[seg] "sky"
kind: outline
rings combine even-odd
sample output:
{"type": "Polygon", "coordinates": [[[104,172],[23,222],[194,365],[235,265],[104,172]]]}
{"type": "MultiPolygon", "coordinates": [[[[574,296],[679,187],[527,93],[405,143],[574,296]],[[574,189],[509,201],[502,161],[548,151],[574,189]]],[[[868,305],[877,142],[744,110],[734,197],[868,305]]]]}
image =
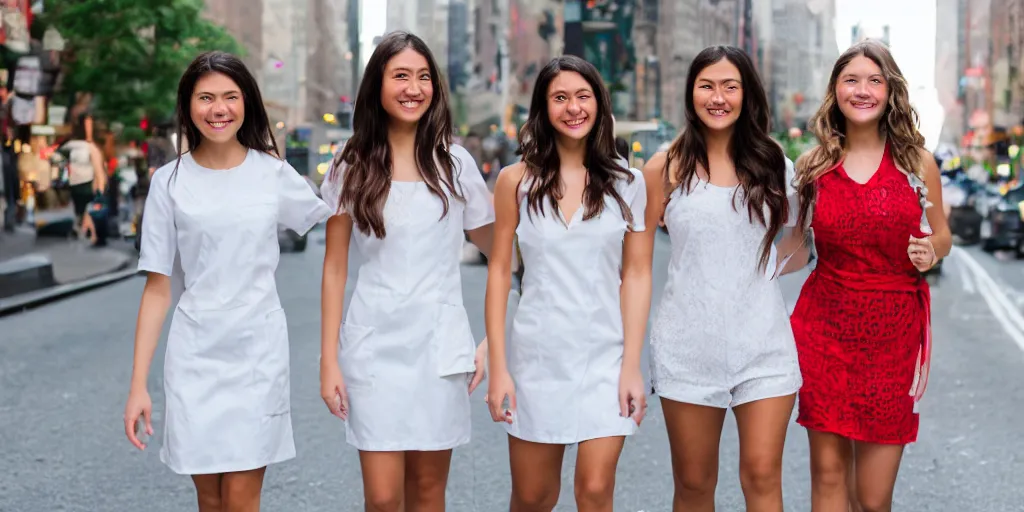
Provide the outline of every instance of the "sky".
{"type": "Polygon", "coordinates": [[[935,0],[836,0],[837,13],[836,22],[837,41],[840,53],[849,47],[851,42],[851,27],[859,22],[863,22],[869,37],[881,37],[881,25],[890,24],[890,39],[892,51],[897,62],[907,79],[912,89],[920,87],[930,88],[934,86],[935,42],[935,0]]]}
{"type": "MultiPolygon", "coordinates": [[[[372,48],[372,41],[374,37],[382,35],[386,28],[386,18],[388,0],[363,0],[361,12],[361,32],[360,30],[361,53],[364,66],[369,59],[372,48]],[[368,7],[372,4],[372,8],[368,7]]],[[[400,0],[390,0],[393,1],[402,1],[400,0]]]]}

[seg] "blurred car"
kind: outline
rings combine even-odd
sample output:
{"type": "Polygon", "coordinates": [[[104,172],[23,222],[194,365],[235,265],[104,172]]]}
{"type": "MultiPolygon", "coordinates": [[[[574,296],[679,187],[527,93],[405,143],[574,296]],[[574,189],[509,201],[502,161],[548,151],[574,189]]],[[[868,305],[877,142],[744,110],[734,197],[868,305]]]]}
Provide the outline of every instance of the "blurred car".
{"type": "Polygon", "coordinates": [[[1004,188],[999,195],[990,195],[986,203],[986,215],[981,224],[980,237],[983,250],[988,251],[1011,249],[1015,251],[1019,257],[1024,255],[1024,210],[1024,185],[1018,184],[1013,188],[1004,188]]]}

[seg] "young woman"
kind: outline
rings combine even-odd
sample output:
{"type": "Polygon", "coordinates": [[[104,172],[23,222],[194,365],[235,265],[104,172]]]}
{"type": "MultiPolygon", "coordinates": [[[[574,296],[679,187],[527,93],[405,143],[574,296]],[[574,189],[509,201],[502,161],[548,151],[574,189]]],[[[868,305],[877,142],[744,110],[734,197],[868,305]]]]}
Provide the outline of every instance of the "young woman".
{"type": "Polygon", "coordinates": [[[149,368],[171,298],[171,273],[184,281],[184,291],[173,313],[164,364],[165,422],[160,459],[178,474],[191,474],[197,490],[200,511],[258,510],[265,466],[295,457],[290,413],[289,354],[286,320],[276,291],[275,272],[279,259],[277,232],[279,224],[303,234],[331,213],[294,169],[280,159],[256,81],[237,57],[214,51],[199,56],[184,73],[178,88],[177,121],[192,150],[155,172],[148,195],[139,270],[149,272],[139,311],[133,372],[124,421],[126,435],[138,449],[145,448],[137,436],[137,422],[141,414],[146,434],[152,434],[151,403],[146,387],[149,368]]]}
{"type": "Polygon", "coordinates": [[[551,511],[556,504],[560,490],[560,475],[565,445],[579,443],[576,468],[575,494],[578,511],[612,511],[616,465],[626,436],[635,432],[646,410],[640,358],[650,301],[653,239],[645,233],[646,184],[642,173],[622,167],[615,152],[609,96],[595,67],[578,57],[567,56],[554,59],[540,72],[534,89],[529,116],[520,139],[523,161],[502,171],[495,186],[496,223],[486,296],[486,328],[491,349],[488,400],[493,420],[507,423],[512,475],[511,511],[551,511]],[[506,351],[505,328],[513,239],[517,235],[524,264],[522,291],[506,351]]]}
{"type": "Polygon", "coordinates": [[[357,98],[353,135],[335,161],[321,192],[336,214],[329,219],[323,276],[321,394],[331,413],[346,421],[347,442],[359,449],[367,511],[444,510],[446,482],[453,448],[470,442],[470,394],[484,376],[484,343],[477,350],[461,294],[460,257],[466,234],[486,254],[490,250],[494,215],[489,191],[472,157],[464,148],[451,144],[452,126],[446,88],[432,54],[420,37],[405,33],[392,33],[379,44],[370,58],[357,98]],[[360,252],[362,261],[353,295],[342,322],[350,243],[360,252]]]}
{"type": "Polygon", "coordinates": [[[671,449],[675,488],[673,510],[714,511],[720,439],[726,412],[731,407],[736,417],[740,441],[740,479],[748,511],[781,511],[783,506],[781,480],[783,448],[787,427],[801,379],[788,314],[777,279],[775,241],[790,213],[787,191],[787,161],[781,147],[769,137],[770,119],[767,97],[751,60],[741,49],[716,45],[697,54],[687,75],[687,127],[666,152],[654,155],[644,173],[661,173],[657,183],[659,197],[666,197],[663,215],[673,246],[667,281],[651,330],[651,361],[654,392],[661,398],[671,449]]]}
{"type": "MultiPolygon", "coordinates": [[[[886,46],[870,40],[853,46],[840,57],[833,69],[823,105],[810,123],[820,145],[797,160],[800,200],[799,230],[789,237],[793,252],[811,233],[818,260],[801,293],[791,319],[805,384],[800,393],[798,423],[808,428],[812,471],[812,510],[819,512],[855,510],[889,511],[904,445],[916,440],[919,425],[916,404],[925,390],[930,352],[929,288],[922,274],[950,252],[952,238],[942,208],[940,174],[917,129],[916,114],[910,104],[906,82],[886,46]]],[[[805,263],[809,247],[801,247],[788,272],[805,263]]]]}

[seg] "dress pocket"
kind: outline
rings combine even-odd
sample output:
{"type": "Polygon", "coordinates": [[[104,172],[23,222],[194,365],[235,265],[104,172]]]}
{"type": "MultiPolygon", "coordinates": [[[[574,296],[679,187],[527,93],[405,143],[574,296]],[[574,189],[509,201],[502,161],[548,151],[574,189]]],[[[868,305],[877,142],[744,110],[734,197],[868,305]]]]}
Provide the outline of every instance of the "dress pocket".
{"type": "Polygon", "coordinates": [[[372,346],[367,345],[370,337],[374,332],[374,328],[345,322],[341,329],[341,346],[339,354],[340,364],[346,388],[372,388],[376,377],[374,371],[372,346]]]}
{"type": "Polygon", "coordinates": [[[258,357],[258,362],[255,368],[255,389],[266,393],[263,399],[265,415],[278,415],[288,413],[290,409],[290,360],[287,321],[283,309],[276,309],[266,315],[263,329],[261,333],[260,353],[258,357]]]}
{"type": "Polygon", "coordinates": [[[474,362],[476,345],[465,308],[461,305],[441,304],[435,329],[431,344],[435,359],[438,375],[442,377],[475,372],[476,368],[474,362]]]}

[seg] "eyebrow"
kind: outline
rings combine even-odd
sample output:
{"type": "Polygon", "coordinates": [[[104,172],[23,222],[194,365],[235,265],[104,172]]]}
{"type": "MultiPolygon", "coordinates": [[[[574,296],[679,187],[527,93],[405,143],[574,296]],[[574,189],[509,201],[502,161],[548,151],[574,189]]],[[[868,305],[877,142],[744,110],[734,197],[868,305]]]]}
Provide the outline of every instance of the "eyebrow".
{"type": "MultiPolygon", "coordinates": [[[[202,94],[211,95],[217,95],[217,93],[206,91],[201,90],[195,92],[195,95],[204,95],[202,94]]],[[[241,92],[237,90],[228,90],[219,94],[224,95],[237,94],[241,94],[241,92]]]]}
{"type": "MultiPolygon", "coordinates": [[[[593,91],[588,87],[584,87],[576,90],[575,93],[588,92],[592,93],[593,91]]],[[[554,91],[549,95],[552,96],[559,94],[565,94],[568,92],[562,89],[559,89],[554,91]]]]}
{"type": "MultiPolygon", "coordinates": [[[[861,75],[854,73],[845,73],[841,78],[859,78],[861,75]]],[[[866,76],[869,78],[880,78],[884,79],[884,75],[880,73],[873,73],[866,76]]]]}
{"type": "MultiPolygon", "coordinates": [[[[718,80],[719,83],[726,83],[731,82],[742,83],[740,79],[732,78],[726,78],[718,80]]],[[[707,78],[702,77],[697,80],[698,82],[702,82],[715,83],[715,80],[707,78]]]]}
{"type": "MultiPolygon", "coordinates": [[[[403,67],[397,67],[393,69],[392,68],[392,73],[396,72],[403,71],[410,73],[415,72],[410,68],[406,67],[402,66],[403,67]]],[[[423,72],[429,72],[429,67],[424,67],[426,68],[422,68],[418,71],[423,72]]]]}

